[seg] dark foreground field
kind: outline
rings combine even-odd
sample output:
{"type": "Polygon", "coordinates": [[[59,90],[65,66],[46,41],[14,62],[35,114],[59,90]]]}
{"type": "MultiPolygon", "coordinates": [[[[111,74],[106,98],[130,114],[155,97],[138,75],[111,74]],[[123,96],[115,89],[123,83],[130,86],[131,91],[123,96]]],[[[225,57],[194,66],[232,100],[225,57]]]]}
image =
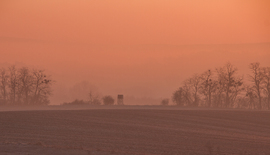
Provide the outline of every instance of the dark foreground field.
{"type": "Polygon", "coordinates": [[[45,110],[23,111],[4,111],[0,112],[0,154],[95,154],[99,155],[112,154],[168,154],[199,155],[203,154],[222,155],[228,154],[245,155],[251,154],[262,155],[270,155],[270,113],[266,111],[231,110],[183,109],[172,110],[173,108],[162,109],[160,108],[153,109],[131,108],[121,109],[113,108],[101,109],[79,110],[45,110]]]}

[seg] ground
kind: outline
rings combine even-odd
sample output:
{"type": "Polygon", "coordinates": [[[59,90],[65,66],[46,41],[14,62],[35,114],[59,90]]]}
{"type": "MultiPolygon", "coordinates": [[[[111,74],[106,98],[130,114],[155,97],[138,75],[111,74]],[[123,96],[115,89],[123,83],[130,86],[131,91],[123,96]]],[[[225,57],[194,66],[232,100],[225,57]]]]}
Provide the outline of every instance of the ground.
{"type": "Polygon", "coordinates": [[[231,109],[223,110],[215,109],[189,108],[153,106],[118,106],[105,107],[103,106],[91,108],[79,107],[58,107],[28,108],[21,109],[17,108],[0,108],[0,154],[8,155],[13,154],[27,155],[30,154],[83,154],[94,154],[99,155],[116,154],[120,154],[124,155],[129,154],[168,154],[201,155],[209,154],[216,155],[245,155],[253,154],[260,155],[270,155],[270,111],[235,110],[231,109]]]}

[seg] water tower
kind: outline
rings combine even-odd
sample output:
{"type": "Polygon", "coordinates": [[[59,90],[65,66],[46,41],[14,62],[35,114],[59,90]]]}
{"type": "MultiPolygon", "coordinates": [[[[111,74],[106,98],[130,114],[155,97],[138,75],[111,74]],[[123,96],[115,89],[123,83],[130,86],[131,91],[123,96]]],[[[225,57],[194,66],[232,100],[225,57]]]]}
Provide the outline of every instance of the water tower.
{"type": "Polygon", "coordinates": [[[124,105],[123,100],[123,95],[118,95],[117,100],[117,104],[120,105],[124,105]]]}

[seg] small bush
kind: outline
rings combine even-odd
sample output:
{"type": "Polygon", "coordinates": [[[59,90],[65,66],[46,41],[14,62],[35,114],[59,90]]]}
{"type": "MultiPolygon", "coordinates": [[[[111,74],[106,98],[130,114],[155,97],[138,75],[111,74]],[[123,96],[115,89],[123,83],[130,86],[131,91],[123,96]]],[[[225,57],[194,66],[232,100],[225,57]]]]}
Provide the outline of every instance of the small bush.
{"type": "Polygon", "coordinates": [[[77,99],[71,102],[66,102],[62,104],[64,105],[85,105],[89,104],[89,103],[82,100],[79,100],[77,99]]]}
{"type": "Polygon", "coordinates": [[[103,96],[103,101],[104,105],[114,105],[114,99],[110,96],[105,96],[104,98],[103,96]]]}
{"type": "Polygon", "coordinates": [[[161,105],[165,105],[164,106],[169,104],[169,99],[164,99],[161,101],[161,105]]]}

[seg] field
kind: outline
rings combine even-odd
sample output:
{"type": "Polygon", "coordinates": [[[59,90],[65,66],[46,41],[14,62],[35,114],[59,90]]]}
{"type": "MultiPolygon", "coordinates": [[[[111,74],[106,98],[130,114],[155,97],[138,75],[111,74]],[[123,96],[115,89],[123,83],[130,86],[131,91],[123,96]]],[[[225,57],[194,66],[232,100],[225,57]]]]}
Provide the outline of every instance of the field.
{"type": "Polygon", "coordinates": [[[27,155],[38,154],[91,154],[96,155],[119,154],[123,155],[132,154],[146,155],[162,154],[205,155],[209,154],[216,155],[250,155],[270,155],[270,111],[264,111],[204,109],[181,108],[177,107],[145,106],[128,106],[116,107],[118,106],[107,107],[103,106],[90,108],[70,107],[62,107],[28,108],[0,108],[0,154],[6,155],[13,154],[27,155]]]}

